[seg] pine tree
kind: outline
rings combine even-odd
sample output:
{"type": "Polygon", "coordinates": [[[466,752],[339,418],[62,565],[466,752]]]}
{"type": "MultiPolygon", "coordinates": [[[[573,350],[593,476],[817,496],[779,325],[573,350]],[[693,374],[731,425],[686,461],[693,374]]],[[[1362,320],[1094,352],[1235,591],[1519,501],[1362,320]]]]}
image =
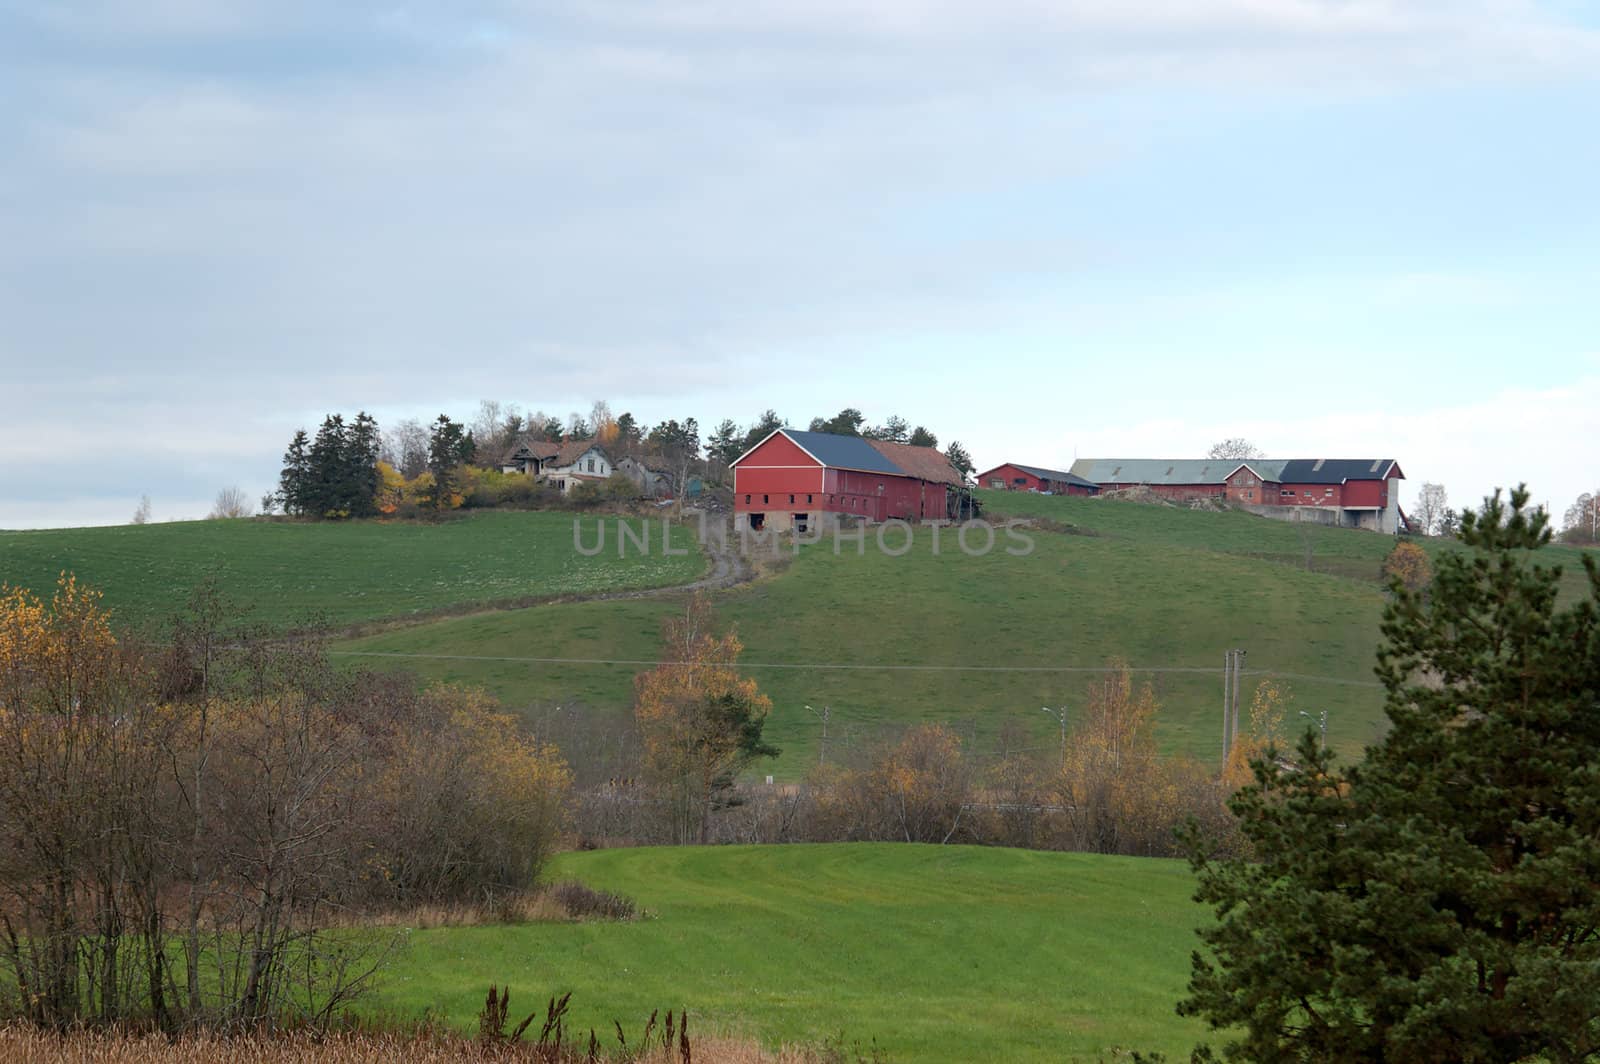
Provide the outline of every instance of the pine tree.
{"type": "Polygon", "coordinates": [[[1392,580],[1378,667],[1392,728],[1362,764],[1340,771],[1308,731],[1288,767],[1269,752],[1231,804],[1254,860],[1213,860],[1195,836],[1188,838],[1202,901],[1216,906],[1218,923],[1201,934],[1208,951],[1194,956],[1189,996],[1178,1010],[1239,1034],[1228,1055],[1254,1061],[1522,1060],[1578,1061],[1600,1057],[1600,614],[1600,572],[1586,556],[1587,592],[1577,604],[1557,605],[1560,568],[1540,564],[1538,551],[1551,539],[1546,517],[1519,487],[1505,506],[1497,492],[1479,514],[1463,514],[1460,537],[1467,549],[1444,553],[1426,593],[1392,580]]]}
{"type": "Polygon", "coordinates": [[[307,514],[326,518],[346,516],[344,484],[346,471],[347,447],[347,429],[341,414],[329,414],[324,420],[311,444],[308,453],[308,475],[304,500],[307,514]]]}
{"type": "Polygon", "coordinates": [[[466,433],[462,425],[441,414],[433,423],[430,436],[428,465],[434,479],[430,492],[430,502],[436,510],[450,509],[454,504],[459,467],[470,458],[475,448],[470,434],[466,433]]]}
{"type": "Polygon", "coordinates": [[[284,456],[276,498],[286,514],[301,515],[308,513],[310,468],[308,451],[309,441],[308,435],[303,428],[296,432],[284,456]]]}
{"type": "Polygon", "coordinates": [[[730,419],[724,419],[716,427],[708,439],[706,448],[708,459],[718,471],[726,471],[731,462],[740,456],[744,449],[744,438],[735,422],[730,419]]]}
{"type": "Polygon", "coordinates": [[[376,497],[379,486],[378,462],[382,439],[377,422],[364,411],[358,414],[347,435],[345,452],[341,466],[341,507],[352,516],[364,517],[376,514],[376,497]]]}
{"type": "Polygon", "coordinates": [[[936,448],[939,443],[936,435],[919,424],[912,432],[908,441],[913,446],[936,448]]]}
{"type": "Polygon", "coordinates": [[[969,454],[959,441],[952,441],[945,451],[945,455],[948,461],[965,477],[971,474],[975,468],[969,454]]]}
{"type": "Polygon", "coordinates": [[[774,410],[769,408],[752,425],[745,434],[741,451],[750,449],[759,443],[773,432],[784,426],[784,420],[774,410]]]}

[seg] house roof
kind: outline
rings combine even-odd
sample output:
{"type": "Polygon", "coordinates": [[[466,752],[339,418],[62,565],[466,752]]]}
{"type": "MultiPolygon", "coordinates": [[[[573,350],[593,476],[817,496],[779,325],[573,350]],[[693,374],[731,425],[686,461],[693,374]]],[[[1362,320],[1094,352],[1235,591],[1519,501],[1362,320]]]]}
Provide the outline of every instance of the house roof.
{"type": "Polygon", "coordinates": [[[526,452],[530,456],[542,461],[555,456],[560,449],[560,445],[546,441],[539,441],[523,440],[508,454],[506,460],[509,461],[526,452]]]}
{"type": "Polygon", "coordinates": [[[1041,479],[1064,483],[1084,487],[1093,487],[1097,486],[1094,482],[1071,472],[1056,470],[1011,462],[1006,464],[1041,479]]]}
{"type": "Polygon", "coordinates": [[[782,434],[825,467],[911,477],[929,482],[959,485],[963,483],[962,476],[936,448],[866,439],[862,437],[782,428],[775,430],[729,464],[737,466],[774,436],[782,434]]]}
{"type": "Polygon", "coordinates": [[[949,461],[947,457],[935,448],[870,439],[869,444],[906,474],[924,481],[958,486],[963,483],[961,475],[949,461]]]}
{"type": "Polygon", "coordinates": [[[899,467],[864,438],[790,429],[777,430],[825,466],[871,472],[905,475],[899,467]]]}
{"type": "Polygon", "coordinates": [[[1073,464],[1071,472],[1096,484],[1113,484],[1120,483],[1162,485],[1221,484],[1242,465],[1247,465],[1264,480],[1276,481],[1278,472],[1285,463],[1281,460],[1199,459],[1080,459],[1073,464]]]}
{"type": "Polygon", "coordinates": [[[1072,473],[1100,484],[1117,483],[1160,485],[1220,484],[1241,467],[1248,467],[1264,481],[1279,483],[1340,484],[1347,480],[1382,480],[1399,471],[1394,459],[1235,459],[1221,460],[1199,459],[1084,459],[1074,463],[1072,473]]]}
{"type": "Polygon", "coordinates": [[[1280,475],[1277,479],[1281,482],[1315,484],[1338,484],[1350,480],[1383,480],[1389,477],[1391,470],[1403,478],[1394,459],[1298,459],[1285,462],[1280,475]]]}
{"type": "Polygon", "coordinates": [[[563,468],[573,464],[586,453],[592,449],[605,454],[604,448],[593,438],[570,440],[563,443],[551,459],[551,464],[558,468],[563,468]]]}

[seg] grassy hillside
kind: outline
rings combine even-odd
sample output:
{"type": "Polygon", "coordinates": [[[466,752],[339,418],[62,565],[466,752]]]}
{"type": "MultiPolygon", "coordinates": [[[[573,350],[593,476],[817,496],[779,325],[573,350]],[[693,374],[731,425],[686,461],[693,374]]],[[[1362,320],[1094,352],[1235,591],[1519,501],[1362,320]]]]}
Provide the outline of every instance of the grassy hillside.
{"type": "MultiPolygon", "coordinates": [[[[698,578],[706,564],[697,551],[685,556],[616,557],[615,551],[586,558],[573,549],[573,513],[497,513],[470,514],[436,524],[397,522],[308,523],[233,520],[0,533],[0,583],[48,592],[63,569],[102,589],[119,622],[131,624],[163,620],[184,602],[192,588],[208,571],[217,571],[226,590],[253,610],[252,618],[268,624],[347,623],[519,599],[681,584],[698,578]]],[[[691,538],[679,528],[675,545],[689,547],[691,538]]],[[[659,544],[660,525],[650,529],[659,544]]]]}
{"type": "MultiPolygon", "coordinates": [[[[794,777],[816,756],[819,725],[804,705],[833,707],[832,742],[865,741],[879,725],[923,721],[953,721],[987,745],[1009,721],[1047,743],[1054,726],[1040,706],[1082,707],[1085,686],[1109,658],[1123,656],[1155,684],[1165,704],[1159,727],[1164,749],[1214,760],[1220,751],[1221,660],[1228,646],[1246,647],[1249,667],[1327,679],[1293,679],[1297,709],[1329,709],[1332,744],[1353,754],[1373,737],[1381,706],[1371,673],[1384,594],[1374,580],[1360,580],[1193,545],[1154,543],[1137,535],[1034,533],[1035,551],[1021,558],[997,549],[983,557],[967,557],[945,540],[937,557],[925,529],[912,550],[901,558],[824,543],[808,547],[782,575],[719,595],[720,615],[739,626],[747,666],[776,701],[768,735],[787,752],[775,774],[794,777]]],[[[667,601],[573,604],[462,619],[393,631],[343,645],[345,650],[425,655],[653,660],[658,652],[658,621],[675,603],[667,601]]],[[[403,662],[427,676],[486,683],[511,705],[571,701],[625,711],[637,666],[566,662],[430,660],[424,657],[403,662]]],[[[1169,514],[1153,508],[1100,504],[1141,517],[1241,517],[1248,531],[1272,523],[1239,515],[1169,514]]]]}
{"type": "Polygon", "coordinates": [[[432,1008],[462,1026],[473,1022],[488,983],[511,983],[515,1007],[532,1008],[550,994],[572,990],[576,1025],[605,1033],[616,1018],[634,1034],[652,1009],[687,1006],[694,1026],[738,1029],[769,1041],[821,1041],[836,1034],[883,1047],[894,1060],[1094,1060],[1113,1046],[1165,1051],[1177,1059],[1205,1035],[1200,1025],[1175,1016],[1203,911],[1189,900],[1191,876],[1180,862],[962,847],[843,844],[810,846],[637,849],[566,855],[555,873],[633,896],[653,916],[636,922],[441,929],[410,933],[410,947],[382,989],[379,1006],[412,1014],[432,1008]]]}

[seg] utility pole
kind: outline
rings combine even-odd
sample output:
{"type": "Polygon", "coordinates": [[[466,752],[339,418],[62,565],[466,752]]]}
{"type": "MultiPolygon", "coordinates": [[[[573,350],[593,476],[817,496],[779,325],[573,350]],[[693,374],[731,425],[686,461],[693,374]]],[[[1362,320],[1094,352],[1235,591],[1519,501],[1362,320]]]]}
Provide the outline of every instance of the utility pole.
{"type": "Polygon", "coordinates": [[[1239,718],[1239,697],[1242,684],[1242,675],[1246,651],[1242,649],[1233,649],[1232,654],[1231,684],[1230,701],[1231,729],[1232,742],[1236,743],[1238,739],[1240,723],[1239,718]]]}
{"type": "Polygon", "coordinates": [[[1067,707],[1063,706],[1058,709],[1053,709],[1049,707],[1041,707],[1043,712],[1057,717],[1060,722],[1060,733],[1061,763],[1065,765],[1067,742],[1067,707]]]}
{"type": "Polygon", "coordinates": [[[828,726],[831,715],[831,707],[825,706],[820,712],[807,704],[803,707],[818,717],[822,724],[821,742],[819,748],[819,764],[825,764],[828,738],[828,726]]]}
{"type": "Polygon", "coordinates": [[[1232,736],[1230,725],[1230,706],[1231,674],[1233,663],[1233,650],[1225,651],[1223,676],[1222,725],[1223,737],[1222,741],[1223,761],[1225,765],[1231,752],[1232,736]]]}

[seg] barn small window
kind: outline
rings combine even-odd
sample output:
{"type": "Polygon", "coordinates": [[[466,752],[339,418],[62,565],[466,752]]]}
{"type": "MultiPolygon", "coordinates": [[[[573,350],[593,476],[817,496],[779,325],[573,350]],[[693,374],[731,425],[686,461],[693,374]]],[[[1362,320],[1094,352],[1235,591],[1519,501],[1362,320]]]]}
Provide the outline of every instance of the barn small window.
{"type": "Polygon", "coordinates": [[[808,533],[809,521],[809,515],[805,513],[793,514],[793,519],[796,530],[801,533],[808,533]]]}
{"type": "Polygon", "coordinates": [[[795,496],[792,492],[789,496],[789,502],[791,505],[795,503],[795,496]]]}
{"type": "Polygon", "coordinates": [[[768,494],[763,494],[763,500],[764,504],[770,503],[770,498],[768,494]]]}
{"type": "Polygon", "coordinates": [[[745,500],[746,504],[751,503],[752,499],[752,495],[747,493],[745,496],[745,500]]]}
{"type": "Polygon", "coordinates": [[[806,497],[807,499],[807,503],[809,504],[813,502],[813,495],[809,492],[806,497]]]}

